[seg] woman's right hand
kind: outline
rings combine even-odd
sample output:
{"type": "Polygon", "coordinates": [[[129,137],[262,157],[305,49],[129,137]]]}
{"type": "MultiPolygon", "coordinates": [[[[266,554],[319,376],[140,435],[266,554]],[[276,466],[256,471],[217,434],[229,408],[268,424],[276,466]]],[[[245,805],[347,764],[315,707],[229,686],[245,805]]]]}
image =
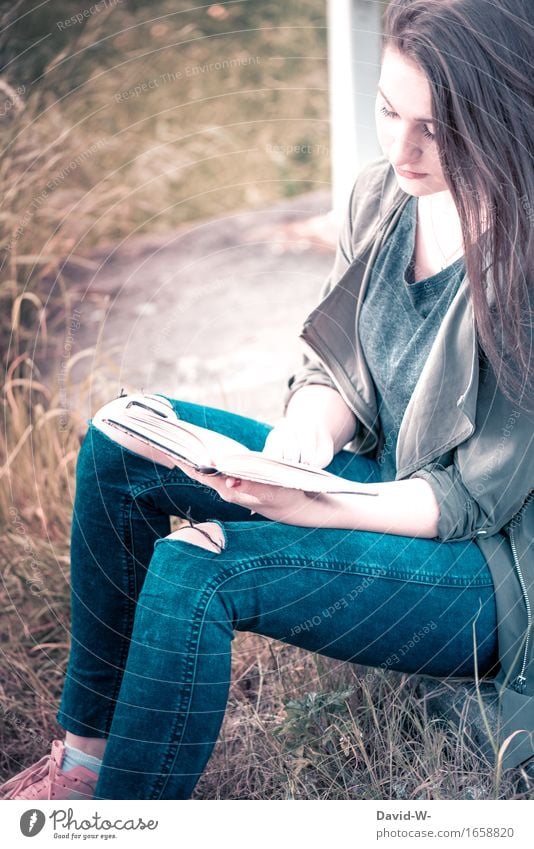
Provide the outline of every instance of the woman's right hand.
{"type": "Polygon", "coordinates": [[[262,452],[273,459],[304,463],[321,468],[325,467],[332,461],[335,451],[332,435],[322,422],[318,422],[292,417],[291,419],[283,418],[276,422],[268,435],[262,452]]]}

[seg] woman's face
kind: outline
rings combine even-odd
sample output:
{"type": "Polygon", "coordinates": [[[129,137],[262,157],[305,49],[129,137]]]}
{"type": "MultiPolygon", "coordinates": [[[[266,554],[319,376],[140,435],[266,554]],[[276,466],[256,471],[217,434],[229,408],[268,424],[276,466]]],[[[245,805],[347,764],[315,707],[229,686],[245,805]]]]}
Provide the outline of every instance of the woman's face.
{"type": "Polygon", "coordinates": [[[430,87],[425,74],[419,65],[390,46],[386,46],[383,56],[376,103],[376,120],[378,139],[383,152],[395,170],[399,185],[405,192],[415,196],[421,196],[447,190],[434,135],[435,128],[432,122],[431,96],[430,87]]]}

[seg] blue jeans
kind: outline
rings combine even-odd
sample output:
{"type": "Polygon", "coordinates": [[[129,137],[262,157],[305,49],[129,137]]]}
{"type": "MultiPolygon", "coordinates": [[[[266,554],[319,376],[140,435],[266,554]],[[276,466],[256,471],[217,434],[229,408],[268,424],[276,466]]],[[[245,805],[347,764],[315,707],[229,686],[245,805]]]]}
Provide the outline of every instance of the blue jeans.
{"type": "MultiPolygon", "coordinates": [[[[442,541],[353,530],[313,529],[272,522],[222,500],[214,490],[117,444],[90,422],[77,462],[71,546],[72,612],[72,647],[57,721],[67,730],[83,736],[109,738],[95,795],[100,799],[189,799],[214,746],[225,711],[231,674],[231,647],[234,630],[259,633],[330,657],[368,666],[439,676],[475,677],[473,622],[475,622],[478,674],[483,677],[498,666],[495,600],[491,576],[482,553],[474,541],[442,541]],[[171,515],[183,516],[189,511],[195,521],[217,520],[224,534],[226,546],[219,554],[178,538],[168,539],[171,515]]],[[[261,450],[271,426],[229,412],[170,399],[179,417],[234,437],[252,449],[261,450]]],[[[378,462],[341,450],[327,469],[354,481],[380,481],[378,462]]]]}

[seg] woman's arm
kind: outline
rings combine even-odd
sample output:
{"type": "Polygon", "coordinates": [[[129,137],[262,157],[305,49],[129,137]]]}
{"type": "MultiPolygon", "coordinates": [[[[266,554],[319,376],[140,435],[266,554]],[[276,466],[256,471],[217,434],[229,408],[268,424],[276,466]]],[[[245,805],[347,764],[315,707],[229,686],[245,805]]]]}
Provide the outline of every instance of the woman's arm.
{"type": "MultiPolygon", "coordinates": [[[[408,480],[371,484],[362,484],[361,488],[380,493],[377,497],[350,495],[318,495],[309,508],[309,525],[314,526],[355,529],[409,536],[433,538],[438,534],[439,506],[433,489],[429,483],[421,478],[414,477],[408,480]]],[[[336,390],[326,386],[310,384],[301,388],[291,397],[286,412],[286,418],[309,428],[312,421],[329,434],[332,440],[334,454],[341,450],[354,435],[356,427],[356,417],[336,390]]]]}
{"type": "Polygon", "coordinates": [[[346,445],[356,433],[356,417],[335,389],[325,385],[310,384],[302,387],[292,396],[287,407],[285,417],[277,422],[267,437],[263,451],[266,455],[276,459],[302,462],[323,468],[330,463],[334,455],[346,445]]]}
{"type": "Polygon", "coordinates": [[[356,427],[356,418],[337,390],[327,386],[310,384],[299,389],[292,397],[286,409],[286,418],[290,421],[309,422],[314,419],[331,435],[335,454],[345,446],[354,435],[356,427]]]}
{"type": "Polygon", "coordinates": [[[362,483],[361,489],[379,493],[377,497],[352,494],[310,494],[277,486],[271,486],[229,477],[204,475],[185,467],[179,466],[191,477],[215,489],[224,500],[238,504],[274,521],[305,527],[319,527],[361,530],[408,536],[432,538],[436,536],[439,516],[439,507],[430,484],[418,478],[374,484],[362,483]]]}
{"type": "Polygon", "coordinates": [[[430,483],[420,478],[414,477],[406,480],[379,483],[365,483],[361,485],[362,490],[379,493],[377,497],[372,497],[349,494],[324,494],[308,497],[311,505],[306,513],[306,525],[317,527],[345,528],[416,537],[433,538],[437,536],[439,516],[439,506],[430,483]]]}
{"type": "MultiPolygon", "coordinates": [[[[215,489],[224,500],[239,504],[271,520],[299,526],[362,530],[408,536],[434,538],[437,534],[439,507],[433,489],[427,481],[416,477],[405,480],[380,483],[361,483],[361,489],[379,493],[377,497],[362,496],[354,494],[306,494],[300,491],[225,477],[201,475],[184,466],[182,470],[190,476],[215,489]]],[[[266,454],[280,459],[297,460],[325,467],[332,458],[355,435],[356,417],[336,390],[324,385],[311,384],[302,387],[293,395],[287,408],[285,419],[271,431],[264,449],[266,454]]]]}

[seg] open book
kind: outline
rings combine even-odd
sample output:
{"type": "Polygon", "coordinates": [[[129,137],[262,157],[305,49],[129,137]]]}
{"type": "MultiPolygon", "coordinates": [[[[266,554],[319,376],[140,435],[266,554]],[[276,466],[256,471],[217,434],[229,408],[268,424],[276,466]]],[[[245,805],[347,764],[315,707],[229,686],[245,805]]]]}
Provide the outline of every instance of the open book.
{"type": "Polygon", "coordinates": [[[361,483],[354,482],[309,465],[270,458],[261,452],[251,450],[236,440],[214,431],[181,420],[167,400],[161,396],[137,394],[124,397],[124,408],[102,418],[103,422],[128,434],[131,439],[158,449],[170,459],[191,467],[205,474],[222,475],[314,493],[348,493],[375,496],[376,492],[362,491],[361,483]]]}

